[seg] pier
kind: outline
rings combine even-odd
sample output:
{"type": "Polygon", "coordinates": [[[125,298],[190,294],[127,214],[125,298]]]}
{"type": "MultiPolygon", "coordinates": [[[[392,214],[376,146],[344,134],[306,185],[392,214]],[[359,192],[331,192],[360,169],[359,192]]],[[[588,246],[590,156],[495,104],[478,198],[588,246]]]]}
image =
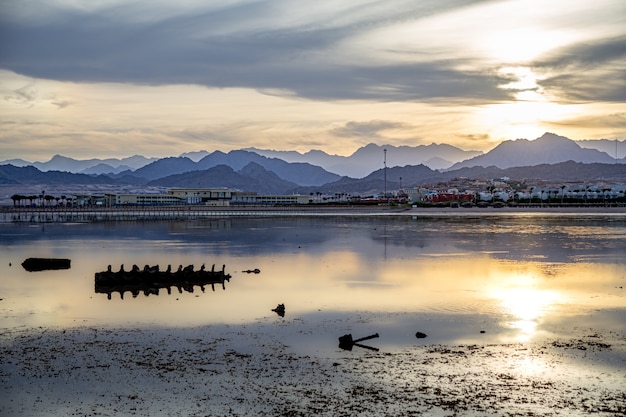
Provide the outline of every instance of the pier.
{"type": "Polygon", "coordinates": [[[406,208],[397,208],[362,206],[347,207],[341,206],[300,206],[270,207],[264,206],[242,207],[186,206],[165,206],[161,207],[133,207],[81,208],[3,207],[0,211],[0,222],[7,223],[72,223],[160,221],[208,219],[219,217],[277,217],[314,215],[319,216],[345,214],[349,213],[355,215],[375,215],[396,214],[406,211],[406,208]]]}
{"type": "Polygon", "coordinates": [[[136,222],[190,220],[242,217],[287,217],[310,216],[377,216],[452,217],[531,214],[540,214],[557,216],[568,215],[587,215],[591,216],[608,215],[626,216],[626,207],[619,205],[578,204],[572,205],[551,205],[527,204],[514,207],[480,207],[462,208],[440,207],[373,206],[369,205],[339,206],[316,205],[296,206],[224,206],[220,207],[212,206],[112,207],[67,208],[61,207],[0,207],[0,223],[82,223],[105,222],[136,222]]]}

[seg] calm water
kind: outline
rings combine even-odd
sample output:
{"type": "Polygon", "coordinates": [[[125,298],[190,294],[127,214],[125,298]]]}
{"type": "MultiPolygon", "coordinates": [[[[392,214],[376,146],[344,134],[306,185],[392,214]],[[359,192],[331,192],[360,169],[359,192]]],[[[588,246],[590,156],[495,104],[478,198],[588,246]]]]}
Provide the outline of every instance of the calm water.
{"type": "Polygon", "coordinates": [[[377,218],[329,217],[227,219],[187,222],[63,224],[0,224],[0,315],[4,327],[102,325],[182,325],[225,324],[299,320],[328,323],[333,336],[349,331],[387,334],[386,343],[411,343],[416,329],[428,333],[431,341],[470,342],[483,339],[499,342],[530,340],[571,328],[621,330],[626,319],[626,216],[553,216],[519,215],[492,217],[415,218],[410,216],[377,218]],[[159,264],[160,268],[194,265],[197,269],[204,263],[209,268],[214,264],[233,276],[224,288],[195,287],[193,293],[173,288],[171,294],[163,290],[157,295],[107,294],[94,293],[94,273],[112,268],[159,264]],[[72,259],[71,270],[27,272],[19,264],[28,257],[56,257],[72,259]],[[282,319],[270,310],[283,302],[288,313],[282,319]],[[241,271],[258,268],[261,274],[248,274],[241,271]],[[347,318],[353,324],[332,326],[347,318]]]}

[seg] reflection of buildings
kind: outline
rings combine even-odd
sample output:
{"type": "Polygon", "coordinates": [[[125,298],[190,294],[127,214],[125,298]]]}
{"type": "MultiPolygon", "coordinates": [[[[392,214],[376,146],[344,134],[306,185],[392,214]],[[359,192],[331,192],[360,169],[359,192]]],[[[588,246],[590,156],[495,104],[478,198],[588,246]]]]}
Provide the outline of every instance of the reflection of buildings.
{"type": "Polygon", "coordinates": [[[122,300],[126,291],[131,293],[133,297],[137,297],[142,292],[146,297],[151,294],[158,295],[161,289],[166,289],[168,294],[171,294],[171,287],[177,287],[180,294],[184,290],[193,294],[195,286],[199,286],[203,293],[206,285],[210,285],[215,292],[215,285],[220,284],[225,291],[225,281],[230,281],[231,276],[222,270],[215,271],[214,267],[210,270],[205,270],[204,265],[197,272],[192,265],[185,267],[179,266],[178,271],[172,272],[170,266],[164,271],[160,271],[158,266],[150,267],[146,265],[143,270],[134,265],[130,271],[125,271],[123,265],[118,272],[112,272],[110,265],[107,271],[95,273],[95,293],[107,293],[107,298],[111,300],[113,292],[119,292],[122,300]]]}

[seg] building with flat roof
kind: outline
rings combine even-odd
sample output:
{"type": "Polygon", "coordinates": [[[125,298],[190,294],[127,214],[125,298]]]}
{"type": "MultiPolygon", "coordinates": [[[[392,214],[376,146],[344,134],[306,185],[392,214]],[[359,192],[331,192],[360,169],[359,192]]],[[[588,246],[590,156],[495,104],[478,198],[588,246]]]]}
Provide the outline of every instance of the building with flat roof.
{"type": "Polygon", "coordinates": [[[159,194],[107,193],[102,196],[82,195],[75,196],[78,205],[98,205],[110,207],[119,206],[172,206],[189,205],[226,206],[234,205],[243,206],[276,206],[309,204],[311,200],[310,195],[259,195],[254,192],[238,192],[223,188],[206,189],[196,188],[173,188],[168,190],[166,194],[159,194]]]}
{"type": "Polygon", "coordinates": [[[106,206],[153,206],[176,205],[185,204],[184,200],[176,196],[161,194],[105,194],[106,206]]]}
{"type": "Polygon", "coordinates": [[[221,206],[228,206],[232,196],[232,191],[225,188],[173,188],[168,190],[168,195],[176,197],[186,204],[199,204],[221,206]]]}
{"type": "Polygon", "coordinates": [[[293,205],[309,204],[312,198],[308,195],[300,195],[296,194],[292,195],[259,195],[248,193],[233,193],[231,201],[231,205],[253,205],[270,206],[293,205]]]}

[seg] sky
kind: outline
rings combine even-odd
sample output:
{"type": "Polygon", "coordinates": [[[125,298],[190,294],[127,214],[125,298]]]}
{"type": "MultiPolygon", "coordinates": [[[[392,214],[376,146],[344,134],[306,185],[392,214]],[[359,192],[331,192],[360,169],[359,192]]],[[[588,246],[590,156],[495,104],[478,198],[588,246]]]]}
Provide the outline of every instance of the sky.
{"type": "Polygon", "coordinates": [[[314,149],[345,156],[370,143],[409,147],[443,142],[466,150],[488,151],[504,140],[535,139],[547,131],[575,139],[626,139],[626,3],[622,0],[507,0],[497,1],[451,0],[318,0],[311,2],[277,0],[0,0],[0,160],[20,158],[30,161],[46,161],[56,154],[82,159],[140,155],[162,157],[201,150],[226,152],[250,147],[304,152],[314,149]]]}

